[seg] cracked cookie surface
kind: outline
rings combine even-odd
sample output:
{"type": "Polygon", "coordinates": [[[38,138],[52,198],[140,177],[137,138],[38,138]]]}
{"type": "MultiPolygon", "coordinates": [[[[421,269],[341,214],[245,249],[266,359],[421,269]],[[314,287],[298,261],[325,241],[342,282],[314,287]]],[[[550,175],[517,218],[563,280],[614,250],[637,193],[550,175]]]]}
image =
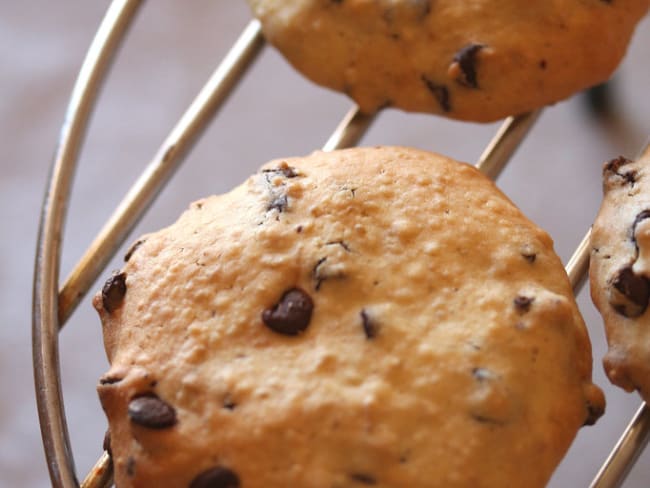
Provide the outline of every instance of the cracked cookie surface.
{"type": "Polygon", "coordinates": [[[637,390],[646,401],[650,401],[650,314],[647,309],[650,296],[650,150],[636,162],[620,157],[605,164],[603,171],[604,198],[592,229],[590,265],[591,294],[594,303],[603,317],[609,348],[603,362],[607,374],[610,380],[627,391],[637,390]]]}
{"type": "Polygon", "coordinates": [[[93,300],[101,316],[110,368],[97,388],[109,422],[117,486],[285,488],[381,487],[386,488],[544,486],[582,424],[594,423],[605,407],[601,391],[591,383],[590,345],[566,275],[547,234],[530,222],[495,186],[474,168],[428,152],[396,147],[361,148],[274,161],[230,193],[197,201],[172,226],[138,240],[123,268],[93,300]]]}
{"type": "Polygon", "coordinates": [[[558,1],[476,0],[469,2],[448,0],[248,0],[254,14],[262,23],[265,36],[297,70],[316,83],[346,93],[367,113],[389,106],[409,111],[430,112],[461,120],[490,121],[526,112],[565,99],[572,94],[608,79],[624,55],[635,25],[648,9],[649,0],[562,0],[558,1]]]}

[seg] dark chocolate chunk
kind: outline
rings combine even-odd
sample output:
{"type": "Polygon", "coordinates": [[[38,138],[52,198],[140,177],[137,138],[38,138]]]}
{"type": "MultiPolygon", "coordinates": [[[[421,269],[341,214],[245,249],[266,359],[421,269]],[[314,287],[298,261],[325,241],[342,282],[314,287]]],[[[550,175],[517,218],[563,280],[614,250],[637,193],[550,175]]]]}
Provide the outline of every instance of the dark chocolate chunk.
{"type": "Polygon", "coordinates": [[[621,178],[623,184],[628,184],[633,185],[637,180],[637,173],[635,170],[623,171],[620,168],[634,162],[622,156],[620,156],[607,162],[603,168],[603,176],[606,180],[608,177],[615,176],[621,178]]]}
{"type": "Polygon", "coordinates": [[[481,367],[476,367],[472,369],[472,374],[477,381],[481,382],[489,380],[494,378],[494,373],[492,373],[489,369],[481,367]]]}
{"type": "Polygon", "coordinates": [[[650,284],[646,278],[635,274],[631,267],[627,267],[618,271],[611,282],[612,288],[619,293],[614,292],[610,296],[610,304],[619,314],[629,318],[637,317],[643,314],[647,308],[650,297],[650,284]]]}
{"type": "Polygon", "coordinates": [[[320,290],[322,283],[326,278],[325,275],[320,268],[326,261],[328,257],[324,257],[319,259],[312,269],[312,275],[315,281],[315,289],[316,291],[320,290]]]}
{"type": "Polygon", "coordinates": [[[112,313],[114,311],[121,305],[127,289],[125,281],[126,281],[126,275],[124,272],[114,271],[110,278],[105,283],[102,289],[102,303],[104,308],[108,313],[112,313]]]}
{"type": "Polygon", "coordinates": [[[450,97],[448,88],[444,84],[440,84],[436,83],[430,79],[423,75],[420,77],[425,84],[427,88],[438,102],[441,108],[445,112],[449,112],[451,109],[450,97]]]}
{"type": "Polygon", "coordinates": [[[286,194],[278,194],[274,195],[271,201],[267,207],[268,212],[269,211],[274,209],[281,213],[285,211],[288,207],[288,199],[286,194]]]}
{"type": "Polygon", "coordinates": [[[637,225],[644,220],[650,218],[650,210],[646,210],[648,209],[642,211],[636,216],[632,226],[632,234],[631,238],[634,243],[636,244],[636,236],[635,238],[636,229],[637,225]]]}
{"type": "Polygon", "coordinates": [[[299,288],[293,288],[284,292],[279,301],[271,308],[264,310],[262,314],[262,320],[264,324],[274,331],[281,334],[294,336],[299,334],[306,330],[310,322],[313,309],[313,302],[310,296],[303,290],[299,288]]]}
{"type": "Polygon", "coordinates": [[[101,377],[99,381],[100,385],[111,385],[119,382],[123,380],[123,377],[119,376],[116,376],[106,375],[101,377]]]}
{"type": "Polygon", "coordinates": [[[240,480],[236,473],[228,468],[217,466],[201,473],[190,483],[189,488],[240,488],[240,480]]]}
{"type": "Polygon", "coordinates": [[[126,472],[129,477],[133,477],[135,475],[135,471],[136,465],[135,458],[131,456],[130,455],[127,459],[126,464],[126,472]]]}
{"type": "Polygon", "coordinates": [[[367,485],[375,485],[377,484],[377,480],[372,476],[368,474],[364,473],[351,473],[349,476],[351,480],[352,480],[359,483],[367,485]]]}
{"type": "Polygon", "coordinates": [[[345,279],[346,277],[345,268],[328,263],[328,257],[323,257],[317,261],[312,270],[312,277],[315,282],[314,287],[316,291],[319,291],[324,281],[334,279],[345,279]]]}
{"type": "Polygon", "coordinates": [[[227,397],[223,402],[223,408],[231,411],[235,409],[237,405],[230,397],[227,397]]]}
{"type": "Polygon", "coordinates": [[[515,307],[519,312],[524,313],[529,311],[530,307],[534,300],[534,298],[521,295],[517,295],[513,301],[515,307]]]}
{"type": "Polygon", "coordinates": [[[456,80],[459,84],[467,87],[476,89],[479,88],[477,78],[476,69],[478,52],[486,46],[480,44],[472,43],[462,48],[454,55],[453,60],[460,66],[460,73],[456,80]]]}
{"type": "Polygon", "coordinates": [[[376,337],[379,331],[379,326],[368,314],[365,309],[362,309],[360,313],[362,324],[363,330],[368,340],[372,339],[376,337]]]}
{"type": "Polygon", "coordinates": [[[262,172],[268,174],[280,174],[287,178],[293,178],[298,176],[298,174],[294,168],[284,164],[276,168],[267,169],[263,169],[262,172]]]}
{"type": "Polygon", "coordinates": [[[128,408],[128,416],[133,423],[152,429],[163,429],[171,427],[176,424],[177,421],[175,409],[157,396],[153,394],[136,397],[130,401],[128,408]]]}
{"type": "Polygon", "coordinates": [[[112,455],[110,430],[107,429],[105,433],[105,434],[102,445],[103,450],[107,452],[111,457],[112,455]]]}
{"type": "Polygon", "coordinates": [[[134,253],[146,240],[147,239],[140,239],[131,245],[131,246],[127,251],[124,257],[124,262],[128,262],[134,253]]]}

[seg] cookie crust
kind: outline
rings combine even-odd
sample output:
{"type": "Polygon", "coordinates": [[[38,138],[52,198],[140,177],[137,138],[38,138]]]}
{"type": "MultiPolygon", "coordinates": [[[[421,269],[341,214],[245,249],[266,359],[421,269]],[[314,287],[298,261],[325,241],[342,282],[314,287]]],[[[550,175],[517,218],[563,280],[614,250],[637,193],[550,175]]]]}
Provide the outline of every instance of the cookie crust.
{"type": "Polygon", "coordinates": [[[650,217],[650,150],[636,161],[620,157],[605,164],[603,171],[604,185],[604,197],[592,229],[590,269],[591,294],[594,303],[603,317],[609,349],[602,363],[611,382],[628,391],[638,390],[645,401],[650,401],[650,314],[647,309],[650,292],[650,217]]]}
{"type": "Polygon", "coordinates": [[[190,486],[212,478],[247,488],[299,487],[318,488],[366,486],[389,487],[544,486],[581,425],[594,422],[604,409],[603,393],[591,383],[590,345],[566,275],[547,234],[530,222],[493,184],[472,167],[432,153],[397,147],[361,148],[274,161],[230,193],[194,202],[174,225],[144,237],[123,268],[126,293],[107,310],[99,293],[93,302],[101,317],[110,367],[97,389],[109,421],[117,486],[190,486]]]}
{"type": "Polygon", "coordinates": [[[254,14],[262,23],[265,36],[297,70],[316,83],[346,93],[367,113],[389,106],[409,111],[434,113],[461,120],[487,122],[522,113],[563,100],[578,91],[608,79],[624,55],[635,25],[648,9],[649,0],[595,0],[569,1],[474,0],[470,3],[451,0],[248,0],[254,14]]]}

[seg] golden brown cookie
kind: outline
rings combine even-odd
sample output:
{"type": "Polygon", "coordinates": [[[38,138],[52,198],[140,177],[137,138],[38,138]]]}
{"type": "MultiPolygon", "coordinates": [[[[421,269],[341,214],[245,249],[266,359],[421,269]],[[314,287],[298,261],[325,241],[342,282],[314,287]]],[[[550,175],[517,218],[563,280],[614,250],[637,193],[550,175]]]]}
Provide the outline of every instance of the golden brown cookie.
{"type": "Polygon", "coordinates": [[[650,150],[636,162],[621,157],[610,161],[604,167],[604,198],[592,230],[591,243],[590,277],[592,298],[603,317],[609,346],[609,350],[604,359],[605,371],[612,382],[628,391],[638,390],[645,401],[650,401],[650,314],[647,309],[650,296],[650,205],[650,150]]]}
{"type": "Polygon", "coordinates": [[[372,112],[382,107],[391,106],[409,111],[430,112],[461,120],[490,121],[525,112],[562,100],[580,90],[603,81],[610,77],[624,55],[635,25],[648,9],[649,0],[540,0],[474,1],[442,0],[248,0],[254,14],[261,21],[266,38],[277,47],[294,67],[316,83],[346,93],[358,103],[363,111],[372,112]]]}
{"type": "Polygon", "coordinates": [[[591,382],[591,348],[566,275],[547,234],[530,222],[492,183],[472,167],[432,153],[396,147],[354,149],[274,161],[230,193],[197,201],[171,226],[141,239],[122,270],[112,276],[93,302],[102,319],[110,368],[97,389],[108,417],[118,486],[160,487],[339,488],[372,486],[386,488],[544,486],[582,424],[594,422],[604,409],[604,395],[591,382]]]}

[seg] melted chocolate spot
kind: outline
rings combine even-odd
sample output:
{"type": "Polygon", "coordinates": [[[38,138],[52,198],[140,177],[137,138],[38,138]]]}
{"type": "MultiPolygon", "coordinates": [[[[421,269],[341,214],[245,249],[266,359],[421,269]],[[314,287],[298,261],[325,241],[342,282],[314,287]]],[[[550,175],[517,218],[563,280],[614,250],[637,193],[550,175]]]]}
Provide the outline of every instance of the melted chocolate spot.
{"type": "Polygon", "coordinates": [[[367,485],[375,485],[377,484],[377,480],[372,476],[368,474],[364,473],[351,473],[349,476],[351,480],[352,480],[359,483],[367,485]]]}
{"type": "Polygon", "coordinates": [[[131,421],[136,424],[151,429],[163,429],[171,427],[176,424],[177,421],[175,409],[154,394],[137,397],[131,400],[128,407],[128,415],[131,421]]]}
{"type": "Polygon", "coordinates": [[[240,480],[236,473],[228,468],[217,466],[201,473],[190,483],[189,488],[240,488],[240,480]]]}
{"type": "Polygon", "coordinates": [[[271,308],[267,309],[262,312],[262,320],[266,326],[275,332],[286,335],[295,336],[305,331],[309,325],[313,309],[313,302],[310,296],[306,292],[299,288],[293,288],[284,292],[278,303],[271,308]]]}
{"type": "Polygon", "coordinates": [[[524,313],[528,312],[530,309],[530,307],[534,300],[534,298],[520,295],[517,295],[513,301],[515,307],[519,312],[524,313]]]}
{"type": "Polygon", "coordinates": [[[620,270],[615,276],[612,281],[612,285],[623,297],[610,297],[610,304],[619,314],[629,318],[637,317],[643,314],[647,308],[650,297],[650,284],[646,278],[635,274],[631,267],[627,267],[620,270]]]}
{"type": "Polygon", "coordinates": [[[486,46],[479,44],[473,43],[464,47],[457,52],[453,58],[453,61],[458,63],[461,73],[456,79],[458,83],[464,86],[475,89],[479,88],[477,80],[476,68],[478,52],[486,46]]]}
{"type": "Polygon", "coordinates": [[[448,89],[444,84],[438,84],[426,77],[427,76],[422,75],[421,79],[425,84],[427,88],[438,102],[441,108],[444,112],[448,112],[451,110],[450,97],[448,89]]]}
{"type": "Polygon", "coordinates": [[[368,314],[365,309],[362,309],[360,313],[362,324],[363,330],[368,340],[374,339],[378,334],[379,330],[379,326],[368,314]]]}
{"type": "Polygon", "coordinates": [[[117,309],[121,305],[127,289],[125,281],[127,275],[123,272],[115,271],[105,283],[102,289],[102,303],[105,310],[109,313],[111,313],[117,309]]]}
{"type": "Polygon", "coordinates": [[[140,239],[133,243],[132,245],[127,251],[124,257],[124,262],[128,262],[137,249],[147,240],[145,239],[140,239]]]}

